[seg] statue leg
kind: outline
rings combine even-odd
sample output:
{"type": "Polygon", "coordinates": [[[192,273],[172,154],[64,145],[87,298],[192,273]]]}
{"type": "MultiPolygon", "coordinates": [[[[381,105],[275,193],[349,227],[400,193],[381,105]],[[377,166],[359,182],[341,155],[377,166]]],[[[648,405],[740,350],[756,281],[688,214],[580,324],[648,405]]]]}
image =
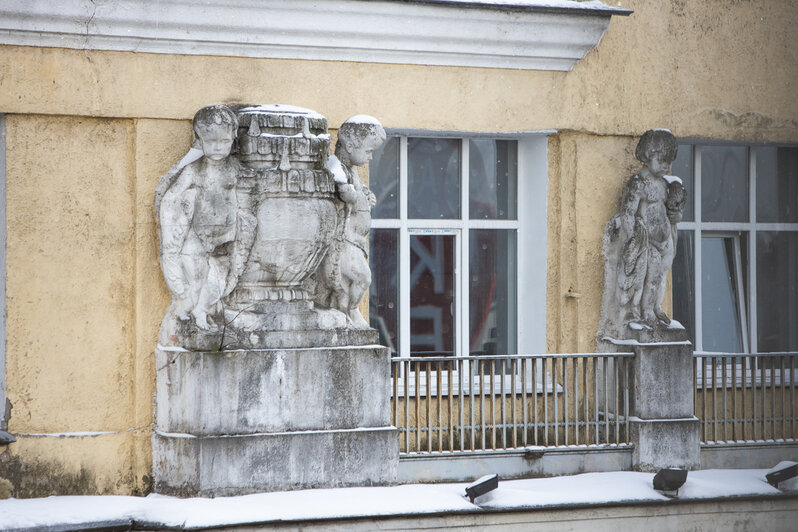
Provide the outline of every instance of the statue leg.
{"type": "Polygon", "coordinates": [[[357,260],[353,260],[351,264],[349,290],[348,304],[349,310],[348,314],[355,327],[360,328],[368,328],[369,324],[362,315],[359,310],[359,305],[366,291],[369,287],[371,282],[371,274],[367,259],[361,254],[359,248],[357,251],[360,255],[357,260]]]}

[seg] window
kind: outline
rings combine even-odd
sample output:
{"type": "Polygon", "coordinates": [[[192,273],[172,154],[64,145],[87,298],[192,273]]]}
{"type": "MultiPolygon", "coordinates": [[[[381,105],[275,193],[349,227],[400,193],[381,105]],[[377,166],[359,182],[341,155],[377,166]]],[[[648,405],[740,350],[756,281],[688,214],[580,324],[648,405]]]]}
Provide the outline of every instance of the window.
{"type": "Polygon", "coordinates": [[[678,233],[677,252],[673,269],[674,317],[685,325],[690,333],[697,351],[736,353],[798,351],[798,198],[798,146],[740,145],[705,143],[682,143],[671,173],[682,178],[690,195],[678,233]]]}
{"type": "Polygon", "coordinates": [[[456,138],[442,134],[405,134],[389,132],[389,137],[370,163],[369,185],[377,198],[370,236],[370,260],[372,275],[369,312],[371,325],[380,332],[380,340],[396,356],[459,356],[543,351],[545,347],[546,169],[546,136],[540,135],[513,137],[461,136],[456,138]]]}

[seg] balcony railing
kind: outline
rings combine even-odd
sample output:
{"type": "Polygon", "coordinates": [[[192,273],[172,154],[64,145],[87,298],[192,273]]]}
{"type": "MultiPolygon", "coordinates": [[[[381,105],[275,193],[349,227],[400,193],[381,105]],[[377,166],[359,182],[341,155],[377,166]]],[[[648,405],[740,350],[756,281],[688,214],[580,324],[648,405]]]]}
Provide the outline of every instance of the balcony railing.
{"type": "Polygon", "coordinates": [[[733,445],[755,442],[795,442],[798,438],[798,424],[796,420],[796,387],[798,359],[798,352],[767,353],[761,354],[696,352],[694,356],[695,368],[695,412],[701,423],[700,441],[704,445],[733,445]]]}
{"type": "Polygon", "coordinates": [[[402,456],[425,455],[497,453],[540,447],[597,447],[625,445],[629,443],[629,394],[631,353],[589,353],[585,354],[565,354],[441,357],[401,357],[392,359],[392,419],[400,434],[400,452],[402,456]]]}

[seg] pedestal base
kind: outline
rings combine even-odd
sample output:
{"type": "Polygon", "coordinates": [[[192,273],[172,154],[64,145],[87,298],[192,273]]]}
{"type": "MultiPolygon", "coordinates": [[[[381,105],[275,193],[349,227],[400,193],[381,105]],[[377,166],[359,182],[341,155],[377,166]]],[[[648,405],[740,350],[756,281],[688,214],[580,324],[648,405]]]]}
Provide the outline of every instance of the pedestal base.
{"type": "Polygon", "coordinates": [[[197,437],[185,434],[156,433],[152,440],[154,457],[153,470],[156,492],[180,496],[228,496],[259,492],[312,488],[385,485],[396,483],[398,462],[398,442],[396,428],[288,432],[283,433],[197,437]]]}
{"type": "Polygon", "coordinates": [[[684,419],[662,419],[652,420],[630,419],[630,432],[634,446],[632,458],[633,468],[638,471],[651,472],[656,472],[664,468],[672,468],[694,470],[700,468],[699,420],[695,417],[684,419]]]}
{"type": "Polygon", "coordinates": [[[153,473],[156,491],[169,494],[217,496],[306,488],[390,484],[396,482],[398,462],[398,438],[396,429],[390,425],[390,355],[386,347],[368,345],[358,346],[291,349],[259,349],[211,352],[161,348],[156,351],[156,433],[153,437],[153,473]]]}

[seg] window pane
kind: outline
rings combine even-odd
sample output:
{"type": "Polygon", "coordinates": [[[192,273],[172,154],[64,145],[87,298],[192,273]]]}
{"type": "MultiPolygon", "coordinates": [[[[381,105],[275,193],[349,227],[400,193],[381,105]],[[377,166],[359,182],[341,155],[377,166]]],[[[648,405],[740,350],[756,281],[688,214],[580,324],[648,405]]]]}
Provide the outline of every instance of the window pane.
{"type": "Polygon", "coordinates": [[[370,325],[379,332],[381,345],[389,346],[394,357],[400,349],[398,330],[399,332],[399,231],[395,229],[371,229],[369,237],[369,259],[372,276],[369,294],[369,317],[370,325]]]}
{"type": "Polygon", "coordinates": [[[439,355],[454,355],[454,349],[455,319],[454,321],[455,299],[455,235],[433,234],[431,235],[410,235],[410,326],[411,330],[410,347],[411,355],[416,356],[428,354],[439,355]]]}
{"type": "Polygon", "coordinates": [[[408,138],[408,217],[426,219],[455,219],[460,217],[460,139],[408,138]]]}
{"type": "Polygon", "coordinates": [[[756,188],[757,222],[798,222],[798,148],[786,147],[766,147],[757,149],[756,156],[756,188]]]}
{"type": "Polygon", "coordinates": [[[399,218],[399,171],[400,141],[398,137],[389,137],[383,145],[375,152],[369,166],[369,187],[375,195],[377,200],[376,206],[372,210],[372,218],[399,218]]]}
{"type": "Polygon", "coordinates": [[[758,351],[762,352],[777,351],[798,351],[798,232],[778,232],[764,231],[757,233],[757,291],[758,307],[757,311],[758,351]]]}
{"type": "Polygon", "coordinates": [[[702,319],[703,347],[704,351],[729,352],[743,352],[741,321],[739,309],[738,277],[741,282],[742,272],[738,271],[735,265],[737,261],[733,237],[702,237],[702,319]]]}
{"type": "Polygon", "coordinates": [[[702,211],[702,221],[709,222],[748,222],[748,190],[747,147],[737,147],[707,146],[702,148],[701,163],[702,211]]]}
{"type": "Polygon", "coordinates": [[[678,235],[676,255],[674,259],[672,271],[673,293],[673,317],[685,327],[691,340],[695,344],[695,304],[694,271],[695,266],[694,257],[694,233],[690,231],[679,231],[678,235]]]}
{"type": "Polygon", "coordinates": [[[517,350],[516,341],[517,306],[516,291],[516,234],[514,230],[471,230],[469,241],[470,269],[469,294],[470,324],[469,353],[481,355],[515,354],[517,350]]]}
{"type": "Polygon", "coordinates": [[[517,217],[516,211],[517,189],[517,141],[505,140],[475,139],[470,141],[469,156],[469,196],[470,200],[469,209],[471,219],[513,219],[517,217]]]}
{"type": "Polygon", "coordinates": [[[694,190],[693,167],[693,149],[692,145],[679,145],[676,159],[673,163],[671,169],[672,175],[679,177],[682,181],[684,186],[687,191],[687,200],[684,210],[682,219],[685,221],[694,221],[694,207],[695,203],[694,190]]]}

